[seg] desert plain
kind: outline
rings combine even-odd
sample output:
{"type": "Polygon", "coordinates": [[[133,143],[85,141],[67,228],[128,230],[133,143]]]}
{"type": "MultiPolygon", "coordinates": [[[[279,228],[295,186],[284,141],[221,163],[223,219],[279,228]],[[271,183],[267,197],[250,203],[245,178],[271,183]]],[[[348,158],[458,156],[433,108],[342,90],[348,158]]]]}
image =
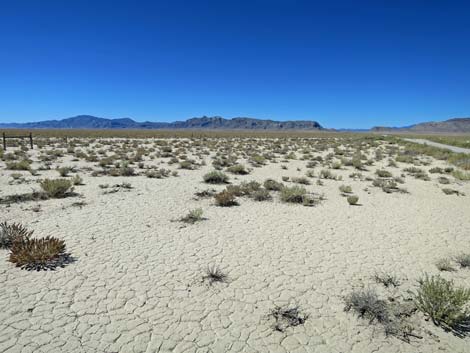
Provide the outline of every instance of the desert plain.
{"type": "Polygon", "coordinates": [[[470,256],[470,157],[386,136],[239,136],[138,138],[110,137],[36,138],[33,150],[20,141],[11,141],[0,162],[0,219],[5,233],[15,223],[33,232],[31,238],[53,237],[65,241],[66,249],[53,262],[54,266],[34,266],[10,261],[14,245],[6,243],[0,251],[0,352],[121,352],[325,352],[339,353],[406,352],[470,352],[467,320],[451,328],[448,321],[435,320],[419,306],[420,287],[426,278],[441,278],[457,288],[470,288],[470,270],[464,256],[470,256]],[[68,180],[62,192],[54,193],[43,181],[68,180]]]}

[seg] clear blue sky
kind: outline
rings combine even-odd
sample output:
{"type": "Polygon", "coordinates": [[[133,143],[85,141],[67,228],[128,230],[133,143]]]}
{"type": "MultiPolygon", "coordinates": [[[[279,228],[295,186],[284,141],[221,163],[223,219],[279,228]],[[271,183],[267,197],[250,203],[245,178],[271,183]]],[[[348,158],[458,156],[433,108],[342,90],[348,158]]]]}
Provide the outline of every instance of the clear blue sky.
{"type": "Polygon", "coordinates": [[[373,125],[405,125],[422,121],[470,116],[470,1],[399,0],[379,1],[216,0],[212,1],[110,1],[0,0],[0,122],[15,122],[57,119],[83,114],[105,117],[131,117],[138,121],[173,121],[201,115],[244,116],[281,120],[296,119],[313,119],[328,127],[369,127],[373,125]]]}

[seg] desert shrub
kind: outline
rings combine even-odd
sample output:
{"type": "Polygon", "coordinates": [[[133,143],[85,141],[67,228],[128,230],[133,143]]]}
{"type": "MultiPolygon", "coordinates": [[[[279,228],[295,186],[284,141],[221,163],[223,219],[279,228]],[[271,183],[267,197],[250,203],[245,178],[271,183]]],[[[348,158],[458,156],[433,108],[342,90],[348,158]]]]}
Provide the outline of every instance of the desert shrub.
{"type": "Polygon", "coordinates": [[[350,186],[345,185],[341,185],[339,188],[340,191],[345,194],[349,194],[352,193],[352,187],[350,186]]]}
{"type": "Polygon", "coordinates": [[[243,195],[247,195],[249,196],[253,194],[255,192],[261,189],[261,185],[259,182],[255,181],[252,181],[248,182],[242,182],[240,185],[243,195]]]}
{"type": "Polygon", "coordinates": [[[379,299],[379,298],[375,291],[369,290],[361,290],[359,291],[355,291],[348,295],[345,299],[345,311],[349,311],[352,310],[357,313],[358,316],[362,318],[368,319],[371,324],[375,321],[381,323],[386,323],[390,321],[389,312],[387,304],[384,300],[379,299]]]}
{"type": "Polygon", "coordinates": [[[439,177],[438,180],[439,183],[442,184],[446,185],[450,184],[450,180],[446,177],[439,177]]]}
{"type": "Polygon", "coordinates": [[[459,170],[455,170],[451,173],[454,178],[455,178],[462,181],[469,181],[470,179],[470,173],[466,173],[462,171],[459,170]]]}
{"type": "Polygon", "coordinates": [[[75,175],[72,179],[72,184],[77,186],[79,185],[83,185],[83,178],[81,176],[77,175],[75,175]]]}
{"type": "Polygon", "coordinates": [[[227,171],[233,174],[244,175],[249,174],[249,172],[245,167],[245,166],[241,164],[237,164],[227,168],[227,171]]]}
{"type": "Polygon", "coordinates": [[[29,230],[19,223],[8,224],[7,222],[2,222],[0,225],[0,248],[3,248],[7,249],[11,247],[15,241],[21,241],[30,237],[34,232],[29,230]]]}
{"type": "Polygon", "coordinates": [[[123,163],[121,167],[119,169],[119,175],[122,176],[134,176],[135,174],[134,168],[130,167],[127,163],[123,163]]]}
{"type": "Polygon", "coordinates": [[[376,169],[376,175],[379,177],[384,178],[388,178],[392,177],[392,173],[386,170],[382,170],[378,169],[377,171],[376,169]]]}
{"type": "Polygon", "coordinates": [[[342,177],[337,175],[336,175],[329,170],[325,169],[324,169],[320,171],[319,177],[322,179],[340,180],[342,180],[342,177]]]}
{"type": "Polygon", "coordinates": [[[470,254],[461,254],[455,257],[455,261],[463,268],[470,268],[470,254]]]}
{"type": "Polygon", "coordinates": [[[29,161],[27,160],[21,160],[23,161],[13,162],[7,162],[6,164],[6,168],[10,170],[22,170],[26,171],[30,170],[31,166],[29,161]]]}
{"type": "Polygon", "coordinates": [[[434,167],[430,169],[429,168],[429,173],[435,174],[435,173],[439,174],[443,174],[444,172],[444,170],[442,168],[438,167],[434,167]]]}
{"type": "Polygon", "coordinates": [[[439,271],[445,271],[450,272],[455,270],[451,263],[450,259],[446,258],[442,258],[444,259],[441,259],[436,262],[436,266],[439,271]]]}
{"type": "Polygon", "coordinates": [[[169,176],[171,172],[171,170],[163,168],[158,169],[146,170],[145,175],[149,178],[154,178],[161,179],[169,176]]]}
{"type": "Polygon", "coordinates": [[[385,179],[374,179],[372,183],[372,185],[376,187],[380,187],[383,191],[387,193],[398,192],[407,193],[406,189],[399,188],[396,181],[395,180],[385,179]]]}
{"type": "Polygon", "coordinates": [[[201,199],[213,197],[216,193],[216,190],[212,189],[209,189],[201,191],[195,193],[195,198],[197,199],[201,199]]]}
{"type": "Polygon", "coordinates": [[[61,177],[65,177],[69,176],[69,174],[72,170],[72,168],[70,167],[59,167],[61,168],[57,168],[57,171],[61,177]]]}
{"type": "Polygon", "coordinates": [[[234,194],[226,190],[222,191],[223,192],[218,193],[214,196],[216,205],[219,206],[224,207],[228,207],[232,206],[237,205],[236,198],[234,194]]]}
{"type": "Polygon", "coordinates": [[[229,177],[224,173],[220,171],[215,170],[205,174],[203,177],[204,182],[211,184],[220,184],[227,183],[229,179],[229,177]]]}
{"type": "Polygon", "coordinates": [[[393,286],[393,287],[397,287],[400,285],[400,281],[395,275],[387,273],[375,273],[374,278],[375,282],[379,283],[386,287],[387,288],[393,286]]]}
{"type": "Polygon", "coordinates": [[[253,192],[254,193],[250,196],[256,201],[266,201],[271,199],[272,198],[268,190],[264,189],[260,189],[253,192]]]}
{"type": "Polygon", "coordinates": [[[188,160],[184,160],[179,163],[179,168],[182,169],[192,170],[196,168],[198,166],[195,163],[195,162],[188,160]]]}
{"type": "Polygon", "coordinates": [[[282,189],[283,185],[283,184],[272,179],[266,179],[263,184],[264,188],[267,190],[275,191],[279,191],[282,189]]]}
{"type": "Polygon", "coordinates": [[[405,172],[406,172],[411,175],[418,179],[424,180],[426,181],[430,180],[429,176],[427,174],[423,169],[415,167],[409,167],[402,170],[405,172]]]}
{"type": "Polygon", "coordinates": [[[205,275],[202,277],[203,281],[207,281],[209,285],[213,285],[215,283],[224,283],[228,281],[228,277],[218,266],[214,265],[213,266],[209,266],[206,270],[205,275]]]}
{"type": "Polygon", "coordinates": [[[271,312],[270,315],[275,319],[274,330],[282,332],[285,332],[289,327],[293,327],[301,325],[305,323],[308,318],[307,314],[302,313],[299,307],[280,307],[276,306],[271,312]]]}
{"type": "Polygon", "coordinates": [[[18,267],[29,270],[42,270],[53,269],[64,264],[64,262],[68,257],[65,251],[65,241],[52,237],[45,237],[47,238],[34,239],[26,238],[21,241],[12,243],[9,261],[13,263],[18,267]]]}
{"type": "Polygon", "coordinates": [[[390,301],[388,302],[379,298],[375,291],[370,290],[363,290],[355,291],[345,297],[345,311],[354,311],[360,317],[368,320],[369,324],[378,323],[384,328],[384,332],[386,336],[392,335],[406,342],[410,343],[410,337],[420,337],[415,335],[413,326],[407,323],[406,319],[412,315],[416,309],[414,305],[409,303],[405,304],[400,303],[394,298],[389,299],[390,301]]]}
{"type": "Polygon", "coordinates": [[[287,176],[283,176],[281,177],[282,181],[286,182],[289,181],[290,178],[287,176]]]}
{"type": "Polygon", "coordinates": [[[53,198],[61,198],[66,196],[69,191],[72,191],[72,181],[65,179],[45,179],[40,181],[40,185],[41,187],[48,197],[53,198]]]}
{"type": "Polygon", "coordinates": [[[419,283],[420,287],[415,295],[415,299],[417,308],[430,317],[435,324],[440,326],[447,330],[451,330],[458,334],[462,334],[467,331],[470,323],[468,304],[470,300],[470,290],[455,286],[453,281],[449,281],[443,278],[438,275],[429,277],[427,274],[424,278],[420,279],[419,283]]]}
{"type": "Polygon", "coordinates": [[[196,208],[198,209],[191,210],[186,216],[181,218],[180,220],[181,222],[193,224],[199,221],[200,221],[204,220],[203,215],[203,210],[200,208],[196,208]]]}
{"type": "Polygon", "coordinates": [[[295,185],[296,186],[288,187],[283,187],[280,191],[280,197],[281,201],[289,203],[303,203],[304,198],[307,193],[307,190],[303,187],[295,185]]]}
{"type": "Polygon", "coordinates": [[[351,205],[356,205],[359,199],[359,197],[355,195],[352,195],[347,197],[347,202],[351,205]]]}
{"type": "Polygon", "coordinates": [[[266,158],[260,155],[254,155],[250,157],[249,161],[253,166],[258,167],[262,166],[266,164],[266,158]]]}
{"type": "Polygon", "coordinates": [[[455,195],[459,196],[462,194],[457,190],[456,190],[449,188],[443,188],[442,191],[447,195],[455,195]]]}
{"type": "Polygon", "coordinates": [[[414,162],[414,158],[412,156],[408,155],[399,155],[395,158],[397,162],[412,164],[414,162]]]}
{"type": "Polygon", "coordinates": [[[294,177],[290,180],[295,183],[305,185],[309,185],[311,184],[309,179],[305,177],[294,177]]]}

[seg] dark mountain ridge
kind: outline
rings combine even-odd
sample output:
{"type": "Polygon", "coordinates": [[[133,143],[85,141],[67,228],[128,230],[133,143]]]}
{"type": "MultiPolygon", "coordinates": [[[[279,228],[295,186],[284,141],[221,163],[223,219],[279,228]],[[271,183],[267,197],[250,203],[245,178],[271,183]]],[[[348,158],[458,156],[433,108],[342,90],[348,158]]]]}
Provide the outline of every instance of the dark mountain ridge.
{"type": "Polygon", "coordinates": [[[37,122],[21,123],[0,123],[0,128],[41,129],[244,129],[285,130],[321,130],[325,129],[317,121],[305,121],[301,120],[291,121],[278,121],[239,117],[240,118],[227,119],[220,117],[208,117],[192,118],[185,121],[178,121],[169,123],[165,122],[137,122],[129,118],[113,119],[109,119],[86,115],[77,116],[60,120],[50,120],[37,122]]]}

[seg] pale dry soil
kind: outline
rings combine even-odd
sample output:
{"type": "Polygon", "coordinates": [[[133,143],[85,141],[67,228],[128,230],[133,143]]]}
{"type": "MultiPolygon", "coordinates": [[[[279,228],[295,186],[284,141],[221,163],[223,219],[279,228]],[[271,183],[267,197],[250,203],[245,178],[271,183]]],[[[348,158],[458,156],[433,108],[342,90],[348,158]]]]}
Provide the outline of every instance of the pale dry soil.
{"type": "MultiPolygon", "coordinates": [[[[417,331],[423,338],[406,343],[394,337],[385,337],[381,328],[344,311],[344,296],[358,288],[376,288],[384,297],[417,289],[417,280],[424,273],[438,273],[434,264],[440,258],[470,251],[470,184],[454,182],[452,186],[468,196],[445,196],[434,174],[431,181],[421,181],[407,175],[405,186],[410,194],[387,194],[365,181],[354,181],[348,178],[352,168],[333,171],[343,176],[343,181],[324,180],[324,186],[310,185],[306,189],[324,194],[327,199],[314,208],[281,203],[276,195],[272,202],[258,202],[241,198],[239,206],[228,208],[214,206],[212,199],[194,200],[194,193],[209,188],[222,190],[224,186],[209,186],[202,182],[202,176],[213,167],[209,164],[197,170],[179,170],[179,176],[160,179],[137,177],[95,177],[82,173],[85,185],[74,188],[83,197],[41,201],[41,212],[32,212],[36,202],[0,206],[1,220],[22,223],[35,231],[35,236],[54,236],[66,240],[67,249],[77,261],[55,271],[31,272],[17,268],[8,261],[8,250],[0,250],[0,352],[275,352],[356,352],[470,352],[470,338],[457,338],[418,316],[417,331]],[[298,305],[309,317],[305,324],[287,329],[284,333],[273,330],[274,321],[268,315],[275,305],[298,305]],[[395,274],[403,281],[399,289],[385,290],[371,278],[377,270],[395,274]],[[207,265],[218,264],[229,277],[228,282],[209,285],[201,280],[207,265]],[[199,206],[208,220],[191,225],[173,221],[199,206]],[[338,190],[340,184],[350,184],[360,199],[360,206],[349,206],[338,190]],[[115,184],[129,181],[134,189],[105,195],[98,184],[115,184]],[[71,204],[81,200],[87,202],[82,208],[71,204]]],[[[305,174],[305,161],[294,160],[286,164],[289,170],[282,170],[279,163],[253,169],[250,175],[231,177],[231,182],[298,176],[305,174]]],[[[0,196],[39,189],[36,183],[9,185],[10,170],[0,169],[0,196]]],[[[470,270],[460,270],[442,275],[470,288],[470,270]]],[[[28,179],[59,176],[56,171],[42,171],[40,176],[33,177],[23,172],[28,179]]],[[[67,156],[62,164],[83,166],[83,162],[73,164],[67,156]]],[[[370,168],[370,176],[380,166],[385,165],[383,161],[370,168]]],[[[405,165],[400,164],[400,168],[387,168],[397,175],[405,165]]]]}

